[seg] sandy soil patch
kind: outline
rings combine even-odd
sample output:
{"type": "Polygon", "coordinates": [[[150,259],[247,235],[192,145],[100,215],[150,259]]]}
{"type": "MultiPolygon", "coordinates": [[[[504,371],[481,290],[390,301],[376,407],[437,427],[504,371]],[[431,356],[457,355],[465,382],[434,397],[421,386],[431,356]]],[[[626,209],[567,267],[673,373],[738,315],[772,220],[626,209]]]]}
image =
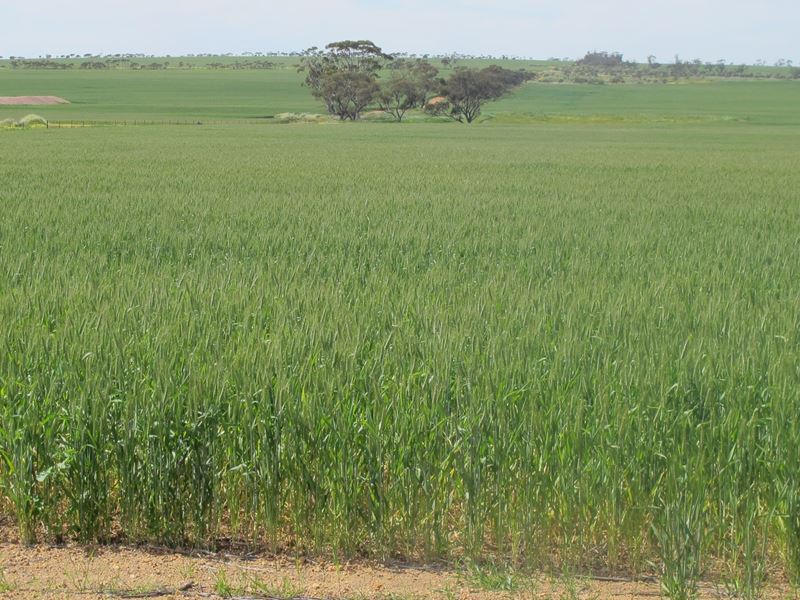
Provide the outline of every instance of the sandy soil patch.
{"type": "Polygon", "coordinates": [[[0,106],[21,105],[48,105],[67,104],[70,102],[57,96],[0,96],[0,106]]]}
{"type": "MultiPolygon", "coordinates": [[[[360,561],[341,564],[323,561],[280,557],[178,552],[160,548],[49,546],[26,547],[18,544],[12,531],[0,529],[0,596],[5,600],[16,600],[45,598],[54,600],[128,598],[145,597],[194,599],[217,598],[256,600],[261,598],[307,600],[610,600],[659,598],[660,588],[657,582],[607,581],[577,577],[567,581],[543,575],[519,580],[512,591],[497,591],[484,588],[467,574],[445,566],[360,561]]],[[[720,591],[711,585],[703,585],[701,599],[719,598],[720,591]]],[[[789,589],[772,589],[766,598],[790,598],[789,589]]]]}
{"type": "MultiPolygon", "coordinates": [[[[418,566],[354,563],[339,565],[322,562],[304,562],[297,564],[288,559],[268,558],[247,559],[227,555],[190,556],[153,550],[145,551],[129,548],[106,548],[87,550],[74,547],[58,548],[27,548],[5,543],[0,548],[0,564],[4,573],[5,599],[53,598],[66,599],[78,597],[95,600],[161,592],[163,598],[272,597],[315,599],[379,599],[448,600],[499,600],[503,598],[568,598],[564,593],[553,594],[559,586],[550,584],[525,594],[494,592],[473,588],[456,573],[418,566]]],[[[610,595],[602,598],[637,598],[637,588],[649,597],[658,591],[658,586],[601,585],[610,595]]],[[[597,597],[587,592],[597,588],[580,583],[581,597],[597,597]]]]}

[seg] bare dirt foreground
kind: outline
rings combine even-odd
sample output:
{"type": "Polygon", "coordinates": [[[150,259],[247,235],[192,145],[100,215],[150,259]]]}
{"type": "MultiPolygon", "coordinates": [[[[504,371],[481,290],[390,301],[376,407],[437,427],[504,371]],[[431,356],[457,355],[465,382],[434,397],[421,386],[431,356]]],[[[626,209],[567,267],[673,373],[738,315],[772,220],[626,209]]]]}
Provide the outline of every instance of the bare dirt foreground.
{"type": "MultiPolygon", "coordinates": [[[[469,571],[444,566],[362,561],[339,563],[305,559],[206,552],[182,553],[167,549],[118,546],[88,547],[73,545],[28,547],[19,543],[15,530],[0,519],[0,597],[4,600],[42,599],[53,600],[128,598],[267,600],[619,600],[660,597],[660,585],[654,581],[628,581],[623,578],[556,577],[544,575],[533,577],[494,575],[479,577],[469,571]]],[[[725,597],[724,590],[710,584],[701,586],[701,600],[725,597]]],[[[788,588],[772,588],[764,599],[795,598],[788,588]]]]}
{"type": "Polygon", "coordinates": [[[340,565],[321,562],[305,562],[299,565],[288,559],[260,558],[249,560],[224,555],[188,556],[168,552],[144,551],[128,548],[79,549],[74,547],[58,548],[26,548],[13,544],[0,545],[0,563],[3,573],[0,597],[11,600],[36,598],[63,599],[81,598],[92,599],[161,597],[166,598],[277,598],[330,599],[498,600],[502,598],[594,598],[601,599],[659,597],[659,586],[651,584],[613,583],[582,580],[569,584],[544,580],[532,582],[515,591],[503,592],[482,589],[456,572],[416,566],[351,563],[340,565]]]}
{"type": "Polygon", "coordinates": [[[47,105],[68,104],[69,101],[56,96],[0,96],[0,106],[4,106],[19,105],[23,106],[30,105],[47,105]]]}

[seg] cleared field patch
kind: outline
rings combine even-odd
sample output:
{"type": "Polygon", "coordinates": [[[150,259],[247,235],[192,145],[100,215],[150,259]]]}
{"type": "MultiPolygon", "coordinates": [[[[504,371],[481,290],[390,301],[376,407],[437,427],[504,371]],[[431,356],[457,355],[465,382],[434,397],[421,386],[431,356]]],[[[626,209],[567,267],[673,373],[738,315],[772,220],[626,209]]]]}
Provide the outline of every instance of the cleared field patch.
{"type": "Polygon", "coordinates": [[[0,96],[0,105],[7,106],[26,106],[49,105],[69,104],[69,101],[56,96],[0,96]]]}

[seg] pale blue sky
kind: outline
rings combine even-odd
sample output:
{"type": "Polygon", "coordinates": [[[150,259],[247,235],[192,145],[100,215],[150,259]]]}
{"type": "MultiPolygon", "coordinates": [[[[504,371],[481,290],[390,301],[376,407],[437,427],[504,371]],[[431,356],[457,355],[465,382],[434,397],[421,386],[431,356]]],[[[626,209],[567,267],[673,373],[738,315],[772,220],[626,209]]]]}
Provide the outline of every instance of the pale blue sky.
{"type": "Polygon", "coordinates": [[[622,51],[627,57],[642,60],[650,53],[666,63],[674,58],[752,62],[762,58],[770,63],[785,57],[800,65],[800,0],[763,0],[754,3],[737,0],[680,0],[644,2],[628,0],[567,0],[543,2],[535,0],[291,0],[275,1],[267,0],[0,0],[0,55],[36,56],[45,54],[137,52],[160,54],[294,50],[346,38],[370,38],[389,52],[503,54],[540,58],[580,56],[588,50],[622,51]]]}

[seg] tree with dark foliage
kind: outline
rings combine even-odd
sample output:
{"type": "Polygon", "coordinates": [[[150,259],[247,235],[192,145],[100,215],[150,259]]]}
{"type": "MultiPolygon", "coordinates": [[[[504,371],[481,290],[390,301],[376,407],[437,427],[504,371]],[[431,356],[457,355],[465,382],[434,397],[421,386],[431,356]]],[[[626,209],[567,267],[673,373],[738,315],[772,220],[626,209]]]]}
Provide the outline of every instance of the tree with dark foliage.
{"type": "Polygon", "coordinates": [[[419,104],[421,96],[419,88],[411,78],[400,75],[394,75],[385,83],[379,93],[377,98],[380,109],[393,117],[396,121],[401,122],[407,111],[415,107],[419,104]]]}
{"type": "Polygon", "coordinates": [[[428,100],[440,90],[442,82],[438,77],[439,72],[436,67],[426,60],[418,59],[411,64],[409,68],[409,76],[416,85],[418,93],[418,99],[417,108],[424,108],[428,100]]]}
{"type": "Polygon", "coordinates": [[[576,64],[590,66],[602,66],[606,67],[619,66],[624,64],[622,53],[601,51],[602,52],[589,52],[581,59],[576,62],[576,64]]]}
{"type": "Polygon", "coordinates": [[[430,96],[434,94],[441,86],[441,82],[437,79],[438,69],[425,60],[409,61],[402,60],[398,69],[394,69],[389,79],[384,83],[378,96],[378,103],[380,108],[400,123],[407,111],[416,108],[424,108],[430,96]]]}
{"type": "Polygon", "coordinates": [[[358,120],[362,111],[374,100],[379,91],[379,86],[374,75],[360,71],[349,71],[345,70],[332,72],[324,77],[321,84],[320,92],[326,103],[330,112],[343,120],[358,120]]]}
{"type": "Polygon", "coordinates": [[[461,122],[472,123],[481,113],[482,106],[486,103],[501,97],[511,89],[530,79],[532,74],[521,71],[513,71],[494,65],[483,69],[457,68],[446,82],[442,93],[446,101],[436,105],[434,111],[440,114],[446,114],[455,120],[461,122]]]}
{"type": "Polygon", "coordinates": [[[346,40],[329,44],[322,50],[315,47],[307,50],[303,53],[299,70],[306,74],[305,83],[311,90],[313,95],[324,102],[328,111],[344,119],[358,119],[360,113],[374,98],[378,90],[376,81],[378,71],[393,58],[369,40],[346,40]]]}

